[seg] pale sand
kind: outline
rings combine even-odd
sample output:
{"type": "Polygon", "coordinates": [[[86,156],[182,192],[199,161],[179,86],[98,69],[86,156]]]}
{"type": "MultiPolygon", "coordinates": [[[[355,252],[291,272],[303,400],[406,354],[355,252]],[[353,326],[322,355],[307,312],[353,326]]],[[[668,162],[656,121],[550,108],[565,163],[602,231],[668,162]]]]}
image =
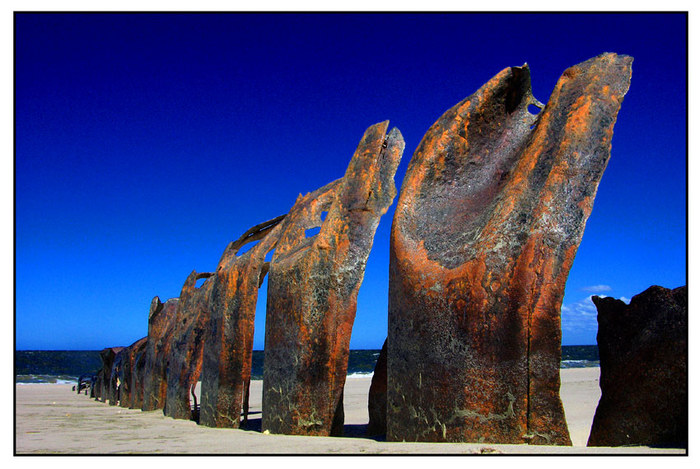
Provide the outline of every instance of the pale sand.
{"type": "Polygon", "coordinates": [[[79,454],[156,453],[174,454],[191,453],[219,453],[240,454],[247,453],[400,454],[483,453],[499,452],[504,453],[588,454],[597,453],[629,453],[685,454],[685,450],[655,449],[645,447],[601,448],[586,448],[585,445],[600,393],[598,385],[599,368],[562,370],[561,394],[574,447],[448,443],[401,443],[381,442],[361,437],[368,421],[367,398],[370,382],[370,378],[348,378],[345,389],[345,420],[347,436],[342,438],[269,435],[260,433],[262,381],[253,381],[251,388],[250,417],[253,430],[216,429],[200,426],[193,422],[164,417],[161,411],[142,412],[108,405],[71,391],[72,385],[30,384],[16,385],[16,453],[64,453],[79,454]]]}

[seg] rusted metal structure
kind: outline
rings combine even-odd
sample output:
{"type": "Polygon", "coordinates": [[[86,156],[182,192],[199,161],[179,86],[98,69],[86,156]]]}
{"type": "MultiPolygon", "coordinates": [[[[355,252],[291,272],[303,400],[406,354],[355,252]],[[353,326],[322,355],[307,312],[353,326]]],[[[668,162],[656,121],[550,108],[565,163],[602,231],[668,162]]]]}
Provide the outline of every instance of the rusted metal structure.
{"type": "Polygon", "coordinates": [[[281,232],[281,223],[286,216],[281,216],[251,228],[240,238],[227,247],[214,274],[210,302],[211,316],[204,343],[201,397],[199,423],[207,426],[239,428],[241,409],[245,408],[244,420],[247,420],[247,399],[251,373],[255,314],[259,289],[269,268],[269,262],[265,262],[265,257],[275,246],[281,232]],[[244,254],[238,254],[242,247],[251,242],[258,242],[244,254]]]}
{"type": "Polygon", "coordinates": [[[450,441],[571,445],[559,393],[559,370],[561,350],[560,308],[566,281],[610,153],[613,126],[631,78],[632,57],[605,54],[565,70],[545,107],[535,115],[527,107],[543,107],[531,94],[529,66],[507,68],[446,113],[428,130],[414,154],[402,185],[391,234],[389,304],[387,438],[391,441],[450,441]]]}
{"type": "Polygon", "coordinates": [[[121,357],[121,367],[119,391],[119,406],[127,408],[141,408],[143,397],[143,356],[146,347],[147,337],[144,337],[128,347],[124,348],[120,353],[121,357]]]}
{"type": "Polygon", "coordinates": [[[587,446],[627,446],[631,445],[688,448],[688,286],[671,289],[653,286],[634,296],[628,304],[610,297],[591,297],[598,311],[598,331],[597,340],[600,357],[600,379],[601,397],[595,413],[587,446]]]}
{"type": "Polygon", "coordinates": [[[212,273],[199,273],[193,270],[186,280],[182,288],[179,299],[174,329],[170,340],[171,344],[167,358],[166,376],[167,380],[167,387],[165,405],[163,411],[166,416],[181,419],[190,419],[195,416],[197,404],[191,401],[191,396],[198,381],[201,373],[203,358],[204,338],[208,327],[211,314],[211,296],[213,284],[212,273]],[[197,281],[203,278],[207,280],[199,287],[196,286],[197,281]]]}
{"type": "MultiPolygon", "coordinates": [[[[631,57],[605,54],[565,70],[545,107],[532,96],[528,66],[507,68],[445,114],[428,130],[409,163],[393,221],[391,239],[388,338],[375,374],[370,401],[373,434],[387,433],[387,440],[557,444],[570,444],[559,393],[559,366],[561,351],[560,307],[566,281],[610,153],[613,126],[631,78],[631,57]]],[[[123,405],[148,410],[162,409],[166,415],[216,427],[237,427],[246,415],[257,292],[268,272],[262,428],[272,433],[307,435],[341,435],[343,431],[343,391],[358,292],[379,221],[396,196],[394,177],[405,145],[397,128],[388,132],[388,121],[367,128],[343,177],[297,199],[289,213],[253,227],[226,248],[214,273],[190,273],[178,299],[151,301],[147,337],[125,349],[104,349],[103,366],[93,390],[98,398],[123,405]],[[194,385],[201,379],[201,407],[194,398],[194,385]],[[257,243],[245,253],[243,245],[257,243]]]]}
{"type": "Polygon", "coordinates": [[[357,148],[344,177],[298,199],[287,216],[271,263],[268,284],[263,391],[263,429],[275,433],[310,435],[340,435],[343,430],[343,389],[346,377],[350,338],[356,311],[357,296],[380,217],[386,212],[397,192],[393,179],[404,148],[404,141],[397,128],[387,134],[388,120],[372,126],[366,131],[357,148]],[[306,231],[320,226],[318,234],[307,238],[306,231]]]}
{"type": "Polygon", "coordinates": [[[143,400],[141,410],[150,411],[164,408],[167,391],[167,379],[166,370],[171,343],[170,339],[174,330],[178,307],[179,298],[169,299],[163,304],[157,296],[152,300],[149,312],[147,344],[144,354],[143,375],[142,379],[143,387],[143,400]]]}

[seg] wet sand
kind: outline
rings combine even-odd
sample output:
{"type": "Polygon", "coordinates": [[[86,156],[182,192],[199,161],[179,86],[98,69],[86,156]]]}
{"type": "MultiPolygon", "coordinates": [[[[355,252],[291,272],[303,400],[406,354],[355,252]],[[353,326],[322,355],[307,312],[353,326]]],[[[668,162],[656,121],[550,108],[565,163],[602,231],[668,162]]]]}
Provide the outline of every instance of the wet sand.
{"type": "Polygon", "coordinates": [[[167,454],[251,454],[443,454],[504,453],[527,454],[638,454],[643,453],[666,454],[685,454],[685,450],[661,449],[644,447],[586,448],[585,445],[600,393],[598,385],[599,368],[563,369],[561,394],[573,447],[452,443],[398,443],[377,441],[363,437],[368,420],[367,397],[370,384],[370,378],[348,378],[345,389],[345,438],[269,435],[260,432],[262,389],[262,381],[251,382],[250,421],[249,430],[207,428],[190,421],[176,420],[163,416],[162,411],[145,412],[108,405],[71,391],[72,385],[56,384],[30,384],[16,385],[16,454],[56,453],[82,454],[156,453],[167,454]]]}

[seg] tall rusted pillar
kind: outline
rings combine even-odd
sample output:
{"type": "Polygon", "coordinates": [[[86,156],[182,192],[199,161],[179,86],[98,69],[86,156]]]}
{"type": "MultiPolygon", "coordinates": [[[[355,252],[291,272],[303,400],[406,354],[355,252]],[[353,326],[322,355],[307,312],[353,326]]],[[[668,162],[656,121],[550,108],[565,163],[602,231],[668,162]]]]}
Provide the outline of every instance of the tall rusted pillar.
{"type": "Polygon", "coordinates": [[[115,384],[116,378],[112,375],[115,371],[115,363],[123,347],[112,347],[101,350],[100,355],[103,364],[102,368],[98,371],[97,382],[96,398],[102,402],[109,401],[110,405],[116,405],[117,397],[115,384]]]}
{"type": "Polygon", "coordinates": [[[179,299],[174,331],[170,339],[171,343],[167,357],[167,388],[164,414],[173,418],[184,419],[190,419],[195,415],[191,398],[192,391],[198,380],[201,372],[203,356],[203,338],[209,322],[211,313],[211,294],[213,283],[210,273],[198,273],[193,270],[184,283],[179,299]],[[203,278],[207,279],[200,287],[196,287],[196,281],[203,278]]]}
{"type": "Polygon", "coordinates": [[[167,364],[171,341],[171,337],[174,331],[177,313],[179,298],[169,299],[163,304],[157,296],[152,299],[149,313],[148,332],[146,347],[144,354],[143,375],[143,395],[142,410],[149,411],[164,408],[167,390],[167,364]]]}
{"type": "Polygon", "coordinates": [[[350,337],[355,316],[357,296],[379,219],[387,210],[396,194],[393,178],[404,148],[403,138],[396,128],[387,135],[388,121],[371,126],[365,133],[352,159],[344,177],[298,199],[285,220],[269,272],[265,344],[262,429],[275,433],[310,435],[340,435],[343,429],[342,396],[346,376],[350,337]],[[320,226],[320,233],[306,237],[306,231],[320,226]],[[325,221],[321,215],[327,211],[325,221]]]}
{"type": "Polygon", "coordinates": [[[281,231],[281,224],[285,216],[280,216],[250,229],[238,240],[229,245],[222,256],[214,276],[211,297],[211,317],[204,341],[201,396],[200,424],[208,426],[238,428],[243,401],[248,387],[251,375],[255,315],[259,288],[267,271],[266,254],[275,247],[281,231]],[[244,254],[237,253],[246,243],[259,242],[244,254]]]}
{"type": "Polygon", "coordinates": [[[565,284],[610,153],[613,125],[630,82],[632,57],[605,54],[565,70],[544,109],[534,116],[527,106],[543,107],[531,94],[529,66],[506,68],[476,92],[445,113],[427,132],[414,154],[405,177],[394,218],[391,237],[388,352],[387,440],[394,441],[450,441],[570,445],[570,441],[559,394],[559,369],[561,350],[560,310],[565,284]]]}
{"type": "Polygon", "coordinates": [[[119,406],[127,408],[140,408],[143,400],[143,374],[142,357],[146,347],[147,337],[144,337],[122,351],[122,361],[119,396],[119,406]]]}

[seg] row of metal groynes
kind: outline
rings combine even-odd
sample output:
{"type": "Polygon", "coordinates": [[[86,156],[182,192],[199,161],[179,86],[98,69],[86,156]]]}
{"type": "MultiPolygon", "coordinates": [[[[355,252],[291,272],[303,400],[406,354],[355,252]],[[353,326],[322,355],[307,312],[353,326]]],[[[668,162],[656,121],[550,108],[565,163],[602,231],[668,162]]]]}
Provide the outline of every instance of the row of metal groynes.
{"type": "MultiPolygon", "coordinates": [[[[391,235],[388,326],[385,371],[376,369],[370,396],[370,431],[383,433],[389,441],[450,441],[571,445],[559,393],[561,346],[560,308],[566,280],[610,152],[612,128],[631,79],[631,57],[607,53],[572,67],[563,73],[547,105],[536,115],[527,110],[530,105],[543,106],[532,96],[528,66],[506,68],[474,93],[447,111],[428,131],[411,158],[399,195],[391,235]]],[[[371,126],[362,137],[343,178],[298,198],[287,215],[256,225],[225,249],[215,273],[190,273],[178,298],[163,303],[156,297],[150,306],[148,336],[128,347],[102,350],[103,367],[92,386],[96,398],[143,410],[163,409],[166,415],[216,427],[238,427],[245,414],[250,379],[254,322],[258,291],[266,274],[268,279],[261,428],[275,434],[340,435],[343,431],[343,390],[358,292],[377,226],[396,196],[394,177],[405,146],[401,133],[384,122],[371,126]],[[193,386],[201,380],[201,402],[194,402],[193,386]],[[240,248],[255,241],[245,253],[240,248]]]]}
{"type": "MultiPolygon", "coordinates": [[[[672,289],[653,286],[633,298],[629,305],[617,299],[593,297],[599,316],[599,339],[602,396],[598,405],[588,441],[590,446],[621,446],[640,445],[687,448],[688,417],[687,372],[687,286],[672,289]],[[624,340],[620,339],[624,330],[624,340]]],[[[74,390],[101,401],[124,407],[150,410],[154,406],[145,404],[139,383],[143,383],[144,344],[142,340],[133,345],[140,350],[134,355],[122,347],[105,349],[100,353],[104,364],[97,375],[88,374],[81,376],[74,390]],[[130,357],[135,357],[136,369],[123,363],[130,357]],[[129,375],[128,369],[142,372],[140,376],[129,375]]],[[[367,429],[367,437],[386,435],[387,373],[387,347],[386,340],[377,361],[368,400],[370,420],[367,429]]],[[[190,418],[198,421],[199,410],[194,392],[190,418]]],[[[244,398],[242,428],[247,426],[247,393],[244,398]]]]}

